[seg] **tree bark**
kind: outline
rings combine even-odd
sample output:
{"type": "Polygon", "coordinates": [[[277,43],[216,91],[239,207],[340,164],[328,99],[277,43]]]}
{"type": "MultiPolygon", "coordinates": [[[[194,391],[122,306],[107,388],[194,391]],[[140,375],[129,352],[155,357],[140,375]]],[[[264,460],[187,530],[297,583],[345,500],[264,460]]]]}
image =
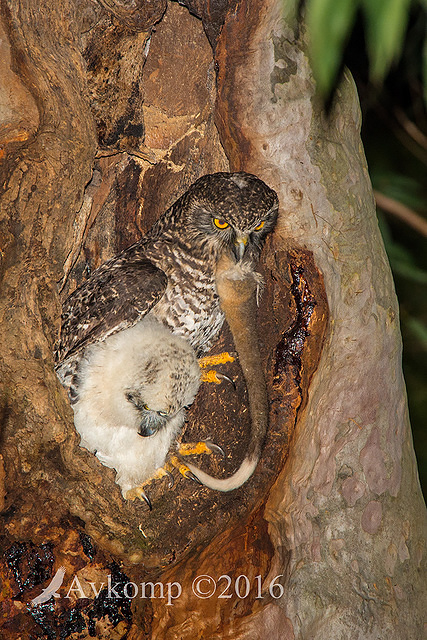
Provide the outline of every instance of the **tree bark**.
{"type": "MultiPolygon", "coordinates": [[[[1,363],[2,455],[1,478],[3,560],[0,569],[4,598],[0,625],[8,638],[57,637],[202,638],[397,638],[421,638],[424,622],[426,514],[417,477],[402,372],[397,300],[376,220],[374,202],[360,139],[360,113],[353,81],[346,73],[327,116],[318,100],[306,53],[304,28],[288,21],[279,0],[189,1],[183,4],[154,2],[96,4],[69,0],[58,8],[43,0],[4,1],[2,8],[5,70],[2,74],[2,165],[1,363]],[[257,174],[279,193],[280,213],[277,231],[262,255],[265,290],[259,310],[260,348],[270,399],[270,426],[261,462],[251,481],[231,495],[219,495],[180,479],[172,489],[153,487],[153,513],[139,503],[123,501],[112,472],[78,446],[70,407],[54,373],[52,351],[59,330],[61,301],[90,271],[141,236],[170,204],[201,174],[222,170],[244,170],[257,174]],[[65,574],[57,599],[27,607],[63,565],[65,574]],[[141,596],[142,582],[159,582],[151,598],[141,596]],[[108,598],[108,576],[122,597],[108,598]]],[[[187,441],[211,436],[227,450],[228,464],[235,468],[244,456],[248,430],[245,382],[237,363],[224,372],[236,378],[237,391],[201,389],[184,436],[187,441]]],[[[230,333],[225,329],[214,351],[234,348],[230,333]]],[[[228,473],[218,461],[212,461],[210,473],[228,473]]]]}

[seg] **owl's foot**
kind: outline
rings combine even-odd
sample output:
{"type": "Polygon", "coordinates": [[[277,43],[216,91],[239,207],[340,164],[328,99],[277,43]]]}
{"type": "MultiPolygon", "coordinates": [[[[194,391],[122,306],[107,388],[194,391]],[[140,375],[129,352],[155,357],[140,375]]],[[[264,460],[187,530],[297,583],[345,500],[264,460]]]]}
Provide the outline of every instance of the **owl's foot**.
{"type": "Polygon", "coordinates": [[[165,464],[165,467],[161,467],[157,469],[153,475],[149,478],[141,485],[132,489],[128,490],[125,495],[125,499],[133,501],[138,497],[141,501],[145,501],[151,512],[152,508],[151,501],[144,488],[152,482],[156,480],[161,479],[168,476],[169,480],[169,488],[173,487],[173,477],[167,467],[169,465],[165,464]]]}
{"type": "Polygon", "coordinates": [[[225,455],[223,449],[219,446],[207,439],[196,443],[180,443],[178,450],[178,452],[181,456],[192,455],[205,454],[209,455],[213,453],[220,453],[224,459],[225,455]]]}
{"type": "Polygon", "coordinates": [[[147,487],[154,481],[168,477],[169,481],[169,489],[173,487],[174,481],[172,471],[175,467],[182,476],[198,483],[202,484],[198,479],[182,461],[178,456],[183,456],[218,453],[224,457],[226,457],[221,447],[208,440],[192,443],[181,443],[178,448],[178,455],[171,454],[162,467],[158,468],[153,475],[146,480],[139,486],[128,490],[124,496],[126,500],[134,501],[137,498],[144,502],[148,505],[150,512],[152,509],[152,503],[146,491],[147,487]]]}
{"type": "Polygon", "coordinates": [[[200,484],[202,484],[198,480],[190,470],[177,456],[173,455],[170,459],[169,464],[177,469],[181,475],[187,479],[193,480],[200,484]]]}
{"type": "Polygon", "coordinates": [[[202,370],[202,382],[212,382],[216,384],[221,384],[222,380],[226,380],[230,382],[235,386],[233,381],[227,376],[218,372],[213,369],[207,371],[203,371],[208,367],[232,362],[236,359],[227,352],[221,352],[223,353],[204,357],[199,360],[199,365],[202,370]]]}
{"type": "Polygon", "coordinates": [[[132,501],[138,498],[143,501],[148,505],[150,512],[152,509],[152,505],[151,501],[149,497],[145,492],[142,486],[128,490],[124,496],[126,500],[132,501]]]}
{"type": "MultiPolygon", "coordinates": [[[[197,455],[204,454],[210,455],[213,453],[218,453],[225,459],[225,455],[223,449],[209,440],[205,440],[194,443],[180,443],[178,450],[178,454],[181,456],[197,455]]],[[[182,461],[178,456],[172,456],[170,461],[186,479],[192,480],[199,484],[203,484],[200,481],[182,461]]]]}

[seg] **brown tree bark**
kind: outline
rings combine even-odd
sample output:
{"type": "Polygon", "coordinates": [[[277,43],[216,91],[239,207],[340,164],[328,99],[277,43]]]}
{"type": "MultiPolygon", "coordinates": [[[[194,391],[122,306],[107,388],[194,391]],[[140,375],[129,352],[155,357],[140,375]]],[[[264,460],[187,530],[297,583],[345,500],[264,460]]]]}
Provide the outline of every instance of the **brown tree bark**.
{"type": "MultiPolygon", "coordinates": [[[[426,514],[419,487],[406,407],[397,306],[390,271],[377,226],[373,198],[359,135],[360,114],[353,82],[346,74],[328,118],[319,104],[305,51],[304,30],[287,23],[278,0],[188,1],[184,7],[172,2],[93,2],[67,0],[57,8],[45,0],[2,1],[2,176],[0,341],[1,409],[2,607],[1,626],[4,637],[219,638],[422,638],[424,621],[426,514]],[[234,493],[219,495],[178,478],[173,488],[153,486],[153,512],[142,503],[124,501],[111,471],[79,447],[68,402],[54,374],[52,352],[59,328],[61,300],[94,268],[141,236],[159,215],[202,173],[240,169],[256,173],[278,192],[281,206],[277,232],[264,249],[262,267],[266,285],[259,311],[260,348],[270,396],[270,425],[262,459],[251,481],[234,493]],[[62,565],[65,571],[58,598],[29,607],[62,565]],[[108,599],[108,575],[121,594],[108,599]]],[[[183,438],[193,440],[212,435],[227,451],[227,468],[212,460],[210,472],[220,475],[236,467],[244,456],[248,430],[246,384],[237,362],[224,372],[236,378],[237,392],[202,386],[183,438]]],[[[233,349],[231,334],[225,329],[214,350],[233,349]]]]}

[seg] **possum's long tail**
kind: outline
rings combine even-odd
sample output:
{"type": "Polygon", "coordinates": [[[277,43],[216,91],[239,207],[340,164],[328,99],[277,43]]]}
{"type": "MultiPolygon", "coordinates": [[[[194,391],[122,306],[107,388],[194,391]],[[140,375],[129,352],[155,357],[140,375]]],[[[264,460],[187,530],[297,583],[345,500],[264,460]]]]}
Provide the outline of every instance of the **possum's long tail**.
{"type": "Polygon", "coordinates": [[[261,364],[256,323],[257,296],[260,283],[260,276],[248,266],[240,263],[235,264],[223,261],[217,268],[216,283],[222,309],[233,336],[234,343],[245,379],[248,393],[251,422],[250,442],[245,458],[234,474],[227,478],[214,478],[193,465],[187,463],[188,468],[204,485],[212,489],[226,492],[238,488],[248,480],[256,469],[261,453],[266,434],[268,423],[268,401],[267,390],[264,373],[261,364]]]}
{"type": "Polygon", "coordinates": [[[244,484],[251,476],[255,470],[258,463],[259,457],[252,458],[246,457],[243,461],[238,469],[234,474],[227,478],[216,478],[206,473],[192,464],[186,463],[190,470],[202,484],[214,490],[225,492],[233,490],[244,484]]]}

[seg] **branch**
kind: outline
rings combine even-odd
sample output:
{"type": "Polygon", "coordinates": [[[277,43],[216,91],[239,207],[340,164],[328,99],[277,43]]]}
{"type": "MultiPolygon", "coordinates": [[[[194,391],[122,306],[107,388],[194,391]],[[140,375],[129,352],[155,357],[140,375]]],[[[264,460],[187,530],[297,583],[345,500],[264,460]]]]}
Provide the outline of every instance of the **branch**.
{"type": "Polygon", "coordinates": [[[394,112],[396,118],[408,135],[424,149],[427,150],[427,137],[417,126],[417,125],[408,118],[402,109],[395,108],[394,112]]]}
{"type": "Polygon", "coordinates": [[[374,189],[374,194],[377,205],[386,212],[394,215],[402,220],[407,224],[427,238],[427,221],[413,210],[401,203],[375,190],[374,189]]]}

